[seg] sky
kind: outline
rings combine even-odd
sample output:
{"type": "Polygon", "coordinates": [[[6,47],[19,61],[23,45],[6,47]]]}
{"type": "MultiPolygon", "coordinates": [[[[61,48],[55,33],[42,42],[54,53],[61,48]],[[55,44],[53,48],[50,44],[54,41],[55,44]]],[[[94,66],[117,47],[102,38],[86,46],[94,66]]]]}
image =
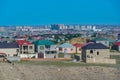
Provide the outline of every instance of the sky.
{"type": "Polygon", "coordinates": [[[52,24],[120,24],[120,0],[0,0],[0,25],[35,25],[52,24]]]}

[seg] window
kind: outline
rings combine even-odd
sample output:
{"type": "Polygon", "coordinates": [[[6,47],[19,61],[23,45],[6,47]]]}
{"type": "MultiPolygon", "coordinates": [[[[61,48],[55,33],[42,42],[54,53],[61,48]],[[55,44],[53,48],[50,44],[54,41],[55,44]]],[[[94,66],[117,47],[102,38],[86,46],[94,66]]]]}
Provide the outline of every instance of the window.
{"type": "Polygon", "coordinates": [[[68,50],[66,48],[63,50],[68,50]]]}
{"type": "Polygon", "coordinates": [[[29,49],[33,49],[33,46],[29,46],[29,49]]]}
{"type": "Polygon", "coordinates": [[[81,48],[79,48],[79,51],[81,51],[81,48]]]}
{"type": "Polygon", "coordinates": [[[73,48],[71,48],[71,51],[73,51],[73,48]]]}
{"type": "Polygon", "coordinates": [[[17,49],[16,52],[19,52],[19,49],[17,49]]]}
{"type": "Polygon", "coordinates": [[[50,48],[50,45],[46,45],[45,48],[50,48]]]}
{"type": "Polygon", "coordinates": [[[90,50],[90,54],[93,54],[93,50],[90,50]]]}
{"type": "Polygon", "coordinates": [[[59,48],[59,51],[62,51],[62,48],[59,48]]]}
{"type": "Polygon", "coordinates": [[[23,50],[28,50],[28,46],[23,46],[23,50]]]}
{"type": "Polygon", "coordinates": [[[99,55],[99,52],[97,50],[97,55],[99,55]]]}
{"type": "Polygon", "coordinates": [[[39,46],[40,50],[44,50],[44,46],[40,46],[40,48],[39,46]]]}

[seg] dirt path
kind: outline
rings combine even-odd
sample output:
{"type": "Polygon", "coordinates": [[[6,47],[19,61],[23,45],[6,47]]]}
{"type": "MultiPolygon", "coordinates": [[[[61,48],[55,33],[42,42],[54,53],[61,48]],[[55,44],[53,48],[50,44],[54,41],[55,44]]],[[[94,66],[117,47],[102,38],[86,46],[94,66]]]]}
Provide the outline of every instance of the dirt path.
{"type": "Polygon", "coordinates": [[[30,64],[17,64],[17,63],[13,65],[12,64],[4,63],[0,63],[0,80],[119,80],[120,76],[120,70],[116,68],[106,67],[94,67],[96,66],[92,67],[93,66],[89,67],[63,67],[51,66],[53,65],[49,66],[47,66],[43,65],[45,66],[30,64]]]}

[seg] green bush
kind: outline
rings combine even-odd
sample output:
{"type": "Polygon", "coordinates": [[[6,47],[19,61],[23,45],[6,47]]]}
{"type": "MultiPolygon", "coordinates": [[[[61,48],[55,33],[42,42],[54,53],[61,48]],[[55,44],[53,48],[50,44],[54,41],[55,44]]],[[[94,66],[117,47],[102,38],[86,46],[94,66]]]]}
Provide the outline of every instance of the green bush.
{"type": "Polygon", "coordinates": [[[58,56],[60,58],[64,58],[64,53],[59,53],[58,56]]]}
{"type": "Polygon", "coordinates": [[[74,58],[75,53],[74,55],[74,53],[70,55],[72,57],[70,58],[74,58]]]}

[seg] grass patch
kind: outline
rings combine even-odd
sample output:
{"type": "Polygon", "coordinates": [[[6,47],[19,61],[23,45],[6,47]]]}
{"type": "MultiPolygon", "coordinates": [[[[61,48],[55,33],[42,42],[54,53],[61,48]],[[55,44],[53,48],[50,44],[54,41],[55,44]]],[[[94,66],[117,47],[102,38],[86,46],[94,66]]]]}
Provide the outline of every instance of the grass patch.
{"type": "Polygon", "coordinates": [[[59,66],[67,67],[78,66],[96,66],[109,67],[114,67],[117,65],[107,64],[103,64],[89,63],[78,62],[66,61],[22,61],[18,63],[23,64],[37,65],[43,65],[52,66],[50,65],[59,66]]]}
{"type": "Polygon", "coordinates": [[[73,60],[75,54],[73,53],[74,54],[70,54],[70,56],[73,60]]]}
{"type": "Polygon", "coordinates": [[[113,59],[120,60],[120,55],[111,55],[110,58],[113,59]]]}
{"type": "Polygon", "coordinates": [[[116,59],[116,64],[119,64],[120,66],[120,55],[110,55],[111,60],[112,59],[116,59]]]}
{"type": "Polygon", "coordinates": [[[45,61],[21,61],[17,63],[21,64],[25,64],[36,65],[43,65],[52,66],[50,65],[59,66],[69,67],[76,66],[84,66],[82,67],[87,66],[95,66],[108,67],[120,68],[120,55],[111,55],[110,58],[112,59],[116,59],[116,62],[118,63],[114,64],[105,64],[91,63],[86,63],[80,62],[66,61],[51,61],[53,60],[49,61],[51,60],[45,61]]]}

